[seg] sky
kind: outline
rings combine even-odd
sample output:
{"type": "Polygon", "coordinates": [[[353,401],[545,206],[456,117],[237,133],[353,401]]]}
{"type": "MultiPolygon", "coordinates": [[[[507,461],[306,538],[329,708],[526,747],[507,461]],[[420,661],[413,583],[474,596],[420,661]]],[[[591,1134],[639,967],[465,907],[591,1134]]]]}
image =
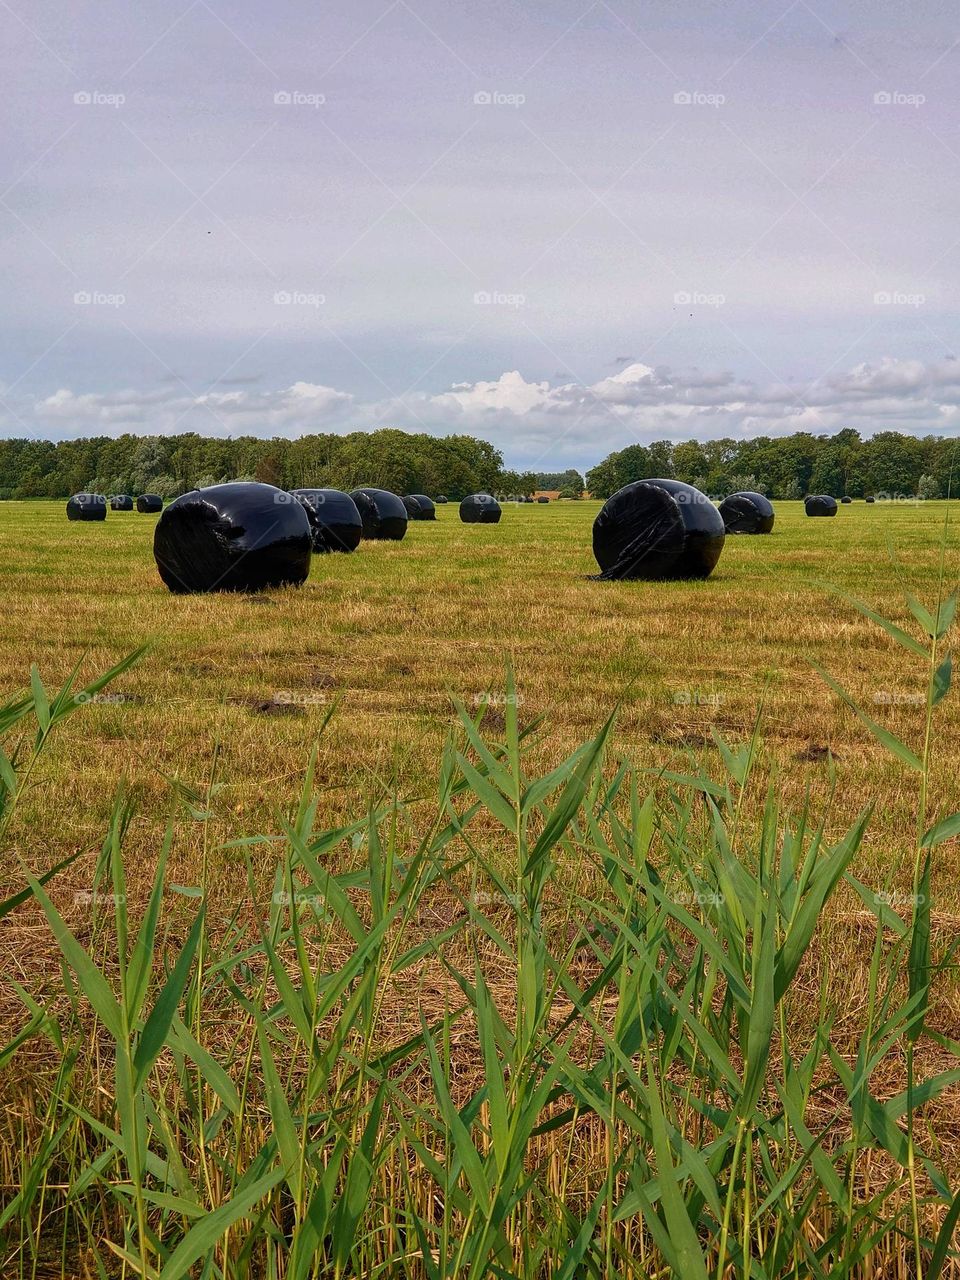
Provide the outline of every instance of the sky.
{"type": "Polygon", "coordinates": [[[0,0],[4,127],[0,132],[0,435],[55,439],[126,432],[283,435],[396,427],[442,435],[462,431],[494,441],[509,465],[540,470],[585,468],[632,442],[858,429],[953,435],[960,427],[960,27],[946,3],[673,1],[359,0],[261,2],[0,0]]]}

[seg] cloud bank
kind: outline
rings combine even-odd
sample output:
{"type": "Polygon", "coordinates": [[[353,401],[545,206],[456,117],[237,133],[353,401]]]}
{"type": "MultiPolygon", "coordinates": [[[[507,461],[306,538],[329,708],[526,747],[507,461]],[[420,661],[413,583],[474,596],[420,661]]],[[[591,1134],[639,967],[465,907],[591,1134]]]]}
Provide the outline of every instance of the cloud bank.
{"type": "Polygon", "coordinates": [[[497,379],[455,383],[448,390],[366,402],[348,391],[302,380],[280,389],[215,385],[199,392],[178,381],[147,391],[76,392],[66,387],[41,397],[3,395],[0,423],[4,434],[56,439],[96,434],[198,432],[209,435],[295,436],[317,432],[342,433],[388,426],[440,435],[461,432],[479,435],[501,447],[509,464],[522,465],[576,459],[586,465],[631,442],[658,439],[775,436],[801,431],[826,434],[851,426],[868,435],[888,428],[916,434],[949,434],[960,427],[960,362],[951,359],[934,363],[887,358],[875,363],[862,363],[805,386],[774,382],[760,384],[724,370],[675,369],[636,362],[591,384],[529,380],[518,370],[504,371],[497,379]]]}

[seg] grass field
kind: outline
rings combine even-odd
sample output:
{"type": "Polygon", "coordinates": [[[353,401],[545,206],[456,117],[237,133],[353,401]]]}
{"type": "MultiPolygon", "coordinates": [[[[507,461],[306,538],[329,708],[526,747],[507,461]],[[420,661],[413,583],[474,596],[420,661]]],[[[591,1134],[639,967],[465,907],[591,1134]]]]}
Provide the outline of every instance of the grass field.
{"type": "MultiPolygon", "coordinates": [[[[917,832],[917,784],[811,667],[812,661],[828,672],[880,723],[919,751],[927,671],[831,588],[857,597],[921,638],[902,600],[906,590],[928,604],[936,599],[947,503],[852,505],[831,520],[807,519],[800,503],[779,503],[773,536],[728,538],[719,566],[706,583],[591,582],[590,533],[596,502],[506,507],[500,526],[463,526],[454,505],[439,509],[437,523],[412,524],[403,543],[363,544],[354,556],[316,557],[306,586],[259,596],[172,597],[158,580],[151,552],[154,517],[112,511],[104,524],[68,524],[61,503],[0,503],[1,565],[0,687],[14,694],[35,661],[48,687],[59,686],[78,661],[90,679],[147,641],[148,655],[70,720],[44,756],[19,807],[7,841],[36,873],[77,849],[82,855],[51,886],[51,896],[79,937],[89,925],[84,901],[121,779],[128,779],[139,807],[123,844],[128,893],[133,909],[147,900],[171,805],[171,781],[190,794],[202,821],[177,820],[167,875],[174,883],[207,885],[211,928],[226,920],[248,893],[244,861],[222,843],[278,829],[279,815],[294,813],[312,744],[335,703],[317,749],[315,830],[347,823],[395,787],[407,801],[403,819],[412,843],[434,808],[443,743],[457,722],[453,699],[484,713],[483,733],[496,740],[506,728],[504,668],[512,660],[520,726],[544,717],[525,767],[543,773],[567,757],[620,705],[612,741],[617,754],[654,776],[661,771],[686,774],[698,763],[719,777],[723,763],[712,730],[734,745],[748,741],[759,713],[761,753],[784,813],[798,815],[808,794],[831,839],[839,838],[869,801],[877,808],[851,871],[866,885],[910,891],[917,832]]],[[[811,1015],[820,978],[844,999],[851,1032],[862,1016],[871,958],[859,899],[843,887],[832,903],[810,962],[811,1015]]],[[[30,988],[56,967],[56,949],[38,912],[0,922],[2,969],[30,988]]],[[[940,706],[927,795],[931,821],[957,810],[960,714],[955,697],[940,706]]],[[[932,875],[933,932],[949,943],[960,918],[957,855],[950,842],[939,847],[932,875]]],[[[960,1128],[960,1097],[948,1089],[938,1101],[939,1148],[951,1165],[960,1128]]],[[[940,984],[930,1016],[941,1032],[960,1037],[957,984],[940,984]]],[[[277,857],[270,845],[250,847],[255,875],[269,892],[277,857]]],[[[485,834],[484,856],[508,865],[511,843],[493,822],[485,834]]],[[[956,525],[947,527],[946,590],[953,589],[958,568],[956,525]]],[[[549,891],[583,893],[589,882],[570,866],[549,891]]],[[[1,1014],[8,1027],[22,1021],[21,1003],[6,989],[1,1014]]],[[[765,784],[762,780],[743,821],[759,828],[765,784]]],[[[13,855],[3,867],[8,892],[23,885],[13,855]]],[[[41,1055],[25,1060],[40,1079],[52,1064],[41,1055]]],[[[5,1081],[8,1101],[22,1086],[5,1081]]]]}
{"type": "MultiPolygon", "coordinates": [[[[837,829],[871,797],[880,804],[866,849],[882,873],[915,836],[915,799],[911,781],[810,667],[821,665],[882,723],[909,741],[920,731],[925,677],[883,632],[828,589],[835,586],[915,630],[902,599],[906,589],[922,600],[936,593],[946,503],[853,505],[831,520],[805,518],[800,503],[780,503],[773,536],[728,538],[720,564],[706,583],[596,583],[589,538],[596,502],[507,507],[500,526],[463,526],[454,504],[440,509],[438,522],[412,524],[403,543],[364,543],[355,555],[316,558],[304,588],[256,596],[174,597],[161,585],[152,560],[153,517],[112,512],[104,524],[68,524],[61,503],[0,503],[0,561],[2,568],[0,687],[11,692],[22,686],[31,660],[54,685],[82,658],[84,674],[96,674],[145,641],[152,652],[111,691],[123,701],[91,705],[51,751],[17,831],[37,867],[55,853],[99,842],[117,781],[124,776],[144,792],[142,851],[149,860],[166,813],[168,778],[204,790],[217,753],[218,812],[231,830],[269,824],[273,807],[296,790],[315,731],[336,698],[339,709],[323,738],[321,820],[336,821],[393,775],[409,796],[434,782],[442,738],[453,721],[452,697],[469,704],[502,690],[505,659],[514,661],[522,721],[544,715],[543,762],[562,759],[621,702],[616,741],[641,765],[677,770],[691,750],[712,752],[711,727],[734,741],[748,738],[761,703],[764,747],[779,767],[782,796],[797,805],[808,787],[825,796],[831,751],[840,777],[837,829]],[[57,848],[37,816],[58,806],[57,848]]],[[[960,709],[949,700],[943,707],[931,794],[933,809],[951,804],[960,767],[960,709]]],[[[949,533],[948,573],[958,569],[956,522],[949,533]]],[[[494,700],[488,712],[488,728],[503,718],[494,700]]]]}

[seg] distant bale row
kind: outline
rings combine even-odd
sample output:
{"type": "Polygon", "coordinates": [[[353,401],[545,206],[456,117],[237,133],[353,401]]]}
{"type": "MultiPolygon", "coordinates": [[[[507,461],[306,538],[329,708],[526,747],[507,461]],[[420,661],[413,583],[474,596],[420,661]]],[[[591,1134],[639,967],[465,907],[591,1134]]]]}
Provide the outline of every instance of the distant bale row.
{"type": "MultiPolygon", "coordinates": [[[[67,518],[71,521],[100,521],[106,519],[108,500],[103,494],[79,493],[71,496],[66,505],[67,518]]],[[[143,494],[136,499],[136,508],[137,512],[155,514],[163,510],[163,498],[155,494],[143,494]]],[[[109,509],[116,511],[132,511],[134,507],[134,499],[129,495],[118,495],[109,497],[109,509]]]]}
{"type": "MultiPolygon", "coordinates": [[[[425,495],[398,496],[386,490],[365,486],[349,494],[333,489],[300,489],[289,492],[258,482],[234,482],[192,491],[174,500],[163,513],[155,531],[154,555],[162,581],[175,593],[226,591],[256,592],[269,587],[301,584],[308,577],[311,554],[355,550],[362,539],[400,541],[405,536],[409,519],[436,520],[435,503],[425,495]]],[[[468,523],[494,523],[500,520],[500,505],[489,495],[477,494],[461,503],[461,518],[468,523]]],[[[85,511],[90,504],[78,504],[85,511]]]]}

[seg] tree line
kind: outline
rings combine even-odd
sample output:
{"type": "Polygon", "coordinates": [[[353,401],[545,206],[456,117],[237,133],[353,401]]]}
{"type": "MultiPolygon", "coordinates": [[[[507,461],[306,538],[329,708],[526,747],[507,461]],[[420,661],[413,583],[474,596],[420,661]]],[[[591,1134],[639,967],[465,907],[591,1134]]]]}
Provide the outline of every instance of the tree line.
{"type": "Polygon", "coordinates": [[[17,439],[0,440],[0,498],[61,498],[87,490],[106,494],[155,492],[168,499],[194,488],[234,480],[257,480],[286,489],[320,486],[349,490],[364,485],[380,487],[402,494],[416,492],[460,498],[474,492],[531,493],[537,488],[537,474],[504,470],[502,454],[492,444],[463,434],[442,438],[387,429],[369,433],[307,435],[298,438],[208,437],[192,433],[164,436],[93,437],[57,442],[17,439]]]}
{"type": "Polygon", "coordinates": [[[434,436],[384,429],[369,433],[306,435],[298,438],[212,437],[198,435],[93,437],[56,442],[22,439],[0,440],[0,498],[64,498],[75,492],[132,493],[155,492],[168,499],[193,488],[238,479],[259,480],[285,489],[323,485],[347,490],[369,484],[401,493],[420,492],[457,498],[482,490],[506,497],[548,488],[574,498],[585,488],[595,497],[605,498],[627,483],[657,476],[678,478],[718,497],[738,489],[753,489],[784,500],[816,493],[860,497],[870,494],[945,496],[960,487],[954,477],[957,441],[931,435],[920,438],[887,430],[866,439],[850,428],[829,436],[796,433],[785,437],[635,444],[610,454],[583,477],[573,468],[559,473],[505,470],[502,455],[491,443],[466,435],[434,436]]]}
{"type": "Polygon", "coordinates": [[[586,474],[586,484],[593,497],[606,497],[632,481],[656,477],[673,478],[692,484],[711,496],[722,496],[742,488],[761,492],[772,498],[798,499],[814,492],[855,498],[875,494],[933,498],[956,493],[960,487],[954,470],[957,459],[957,440],[930,435],[921,438],[886,430],[863,440],[856,430],[844,429],[831,436],[799,432],[785,437],[676,442],[660,441],[648,445],[632,445],[611,454],[586,474]]]}

